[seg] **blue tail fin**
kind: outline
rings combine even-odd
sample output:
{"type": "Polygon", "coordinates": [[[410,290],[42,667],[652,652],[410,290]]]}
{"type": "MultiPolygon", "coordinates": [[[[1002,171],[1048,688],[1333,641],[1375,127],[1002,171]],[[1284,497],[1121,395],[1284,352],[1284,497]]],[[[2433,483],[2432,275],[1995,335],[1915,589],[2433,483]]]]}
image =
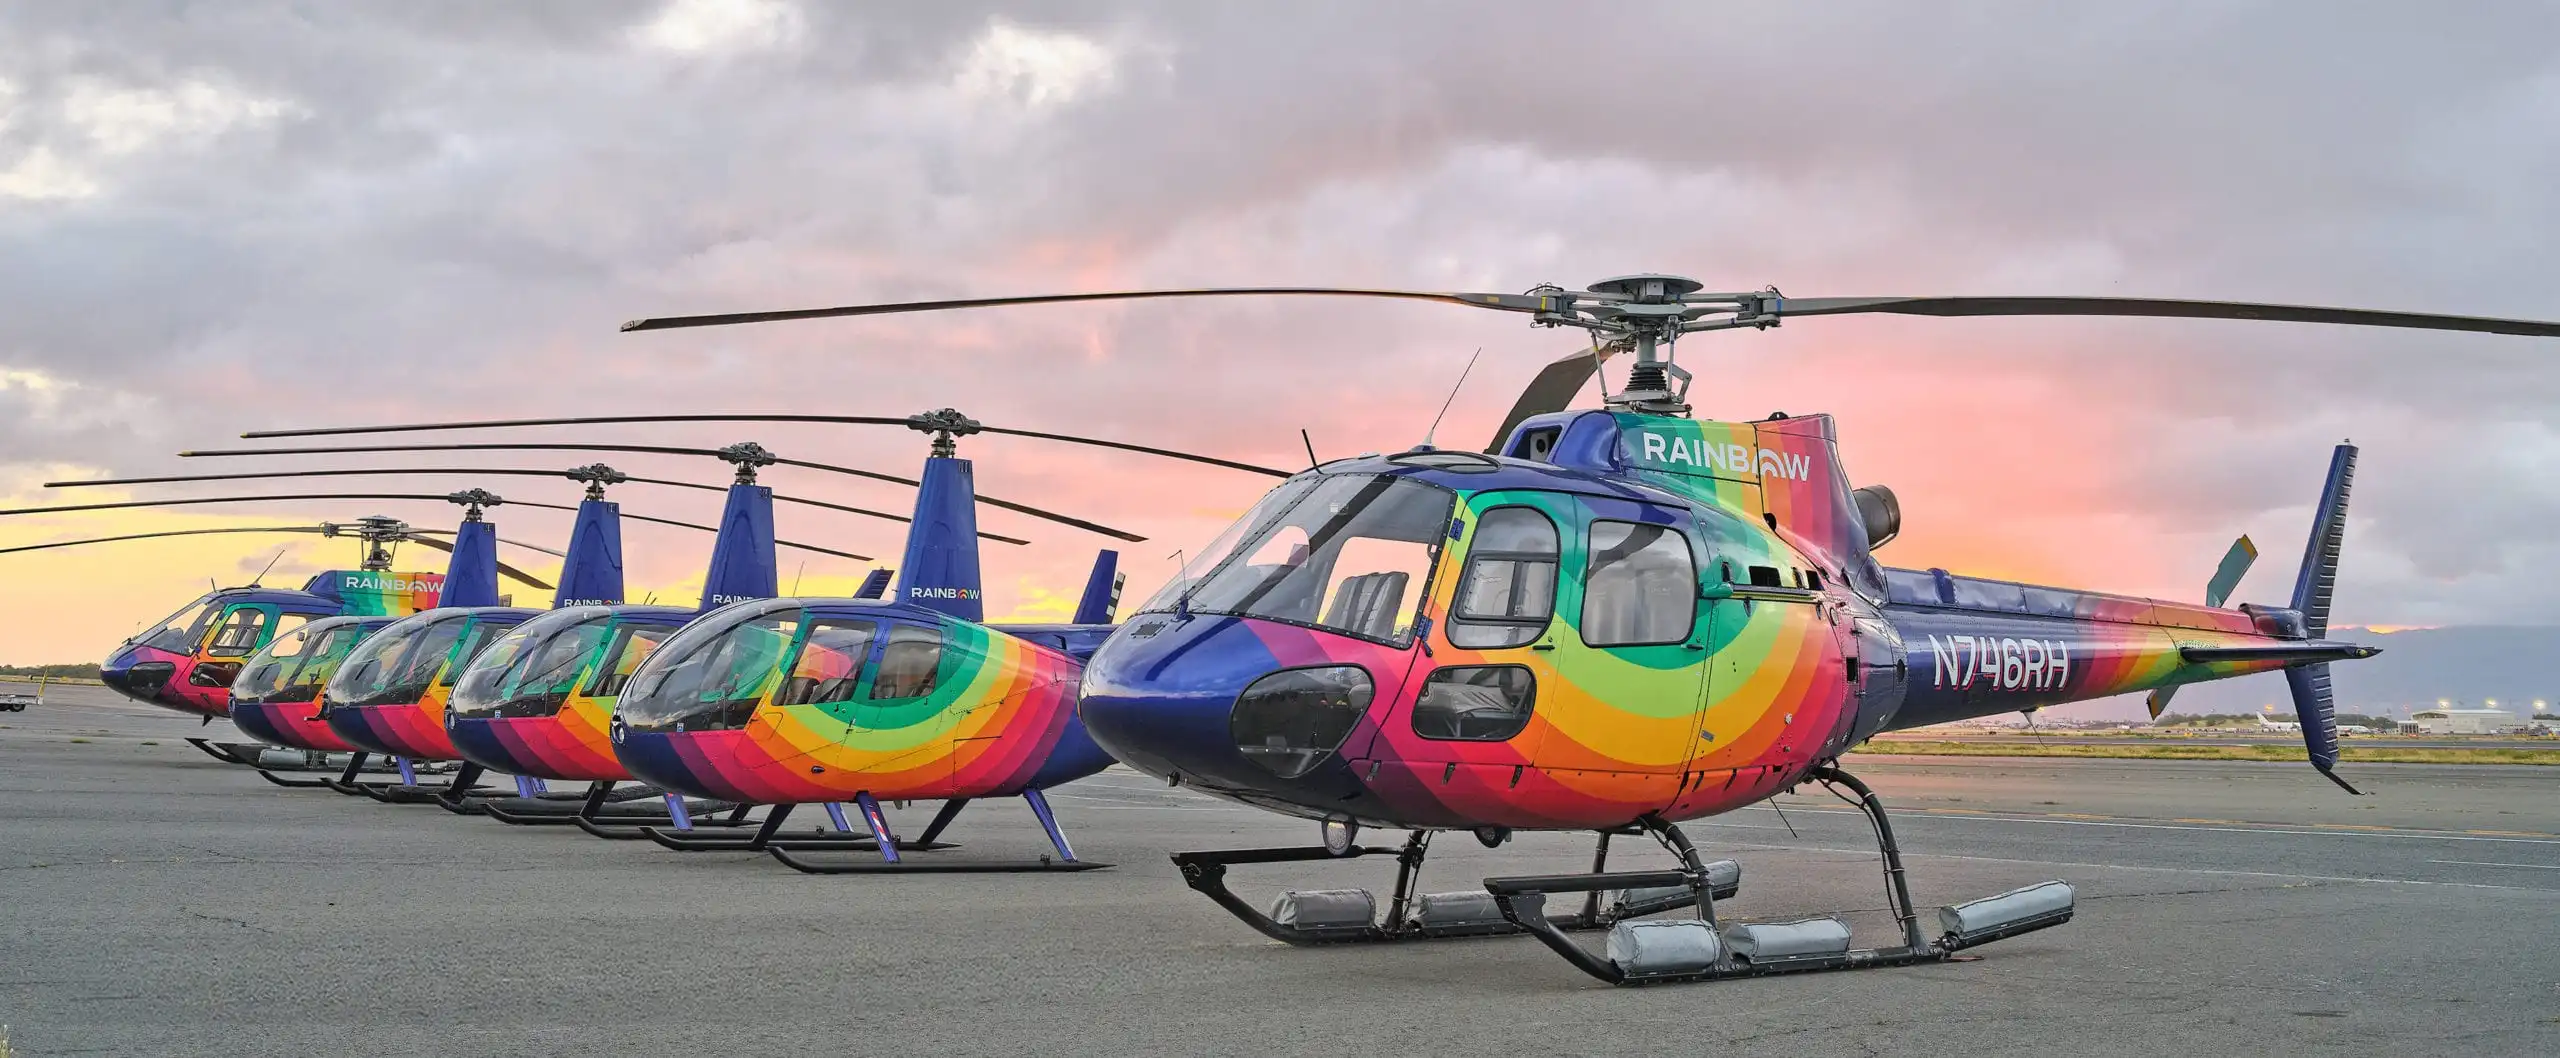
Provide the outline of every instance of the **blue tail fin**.
{"type": "Polygon", "coordinates": [[[975,503],[972,464],[966,459],[940,455],[927,457],[894,602],[930,608],[970,622],[983,622],[983,598],[974,514],[975,503]]]}
{"type": "MultiPolygon", "coordinates": [[[[2300,614],[2304,637],[2315,641],[2326,638],[2357,452],[2352,444],[2341,444],[2335,449],[2291,601],[2292,608],[2300,614]]],[[[2334,698],[2328,664],[2322,663],[2285,669],[2285,673],[2310,760],[2326,776],[2351,793],[2359,792],[2333,772],[2339,753],[2334,698]]]]}
{"type": "Polygon", "coordinates": [[[600,499],[586,499],[579,506],[553,604],[554,608],[582,605],[618,604],[624,600],[624,570],[618,504],[600,499]]]}
{"type": "Polygon", "coordinates": [[[779,589],[775,551],[771,489],[760,485],[734,484],[729,490],[699,604],[704,611],[739,600],[773,598],[779,589]]]}
{"type": "Polygon", "coordinates": [[[882,598],[890,583],[891,571],[885,568],[877,568],[868,573],[853,597],[861,599],[877,599],[882,598]]]}
{"type": "Polygon", "coordinates": [[[1113,623],[1125,576],[1117,570],[1118,552],[1106,549],[1100,551],[1072,620],[1078,625],[1105,625],[1113,623]]]}
{"type": "Polygon", "coordinates": [[[501,605],[498,584],[495,529],[490,523],[475,518],[462,522],[452,540],[452,550],[439,605],[451,607],[481,607],[501,605]]]}

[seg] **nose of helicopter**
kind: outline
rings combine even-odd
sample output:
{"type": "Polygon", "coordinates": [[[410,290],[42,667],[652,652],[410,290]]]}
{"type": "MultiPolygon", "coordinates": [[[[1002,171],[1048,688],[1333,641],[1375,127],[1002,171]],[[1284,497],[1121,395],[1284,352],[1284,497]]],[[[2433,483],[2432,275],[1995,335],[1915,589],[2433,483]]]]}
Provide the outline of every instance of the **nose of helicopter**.
{"type": "Polygon", "coordinates": [[[129,644],[118,649],[101,664],[100,681],[111,689],[130,698],[148,702],[154,701],[175,671],[175,662],[155,656],[161,652],[137,645],[129,644]]]}
{"type": "Polygon", "coordinates": [[[1357,799],[1366,791],[1344,759],[1361,753],[1373,732],[1366,715],[1370,702],[1391,691],[1398,673],[1323,656],[1306,630],[1235,617],[1151,614],[1134,619],[1096,653],[1085,669],[1079,716],[1097,743],[1138,771],[1292,812],[1357,799]]]}

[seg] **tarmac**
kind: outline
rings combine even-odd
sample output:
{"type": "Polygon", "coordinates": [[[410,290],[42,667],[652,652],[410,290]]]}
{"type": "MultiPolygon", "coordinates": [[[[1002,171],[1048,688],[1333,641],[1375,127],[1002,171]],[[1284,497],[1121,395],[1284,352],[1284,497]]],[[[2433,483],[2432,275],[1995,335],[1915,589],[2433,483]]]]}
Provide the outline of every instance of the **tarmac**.
{"type": "MultiPolygon", "coordinates": [[[[0,714],[0,1020],[14,1055],[1217,1054],[1775,1054],[1779,1055],[2560,1054],[2560,772],[2526,766],[2349,766],[2370,797],[2349,798],[2301,764],[1856,756],[1849,763],[1893,805],[1916,896],[1926,908],[2059,877],[2080,889],[2075,922],[1977,949],[1977,961],[1636,989],[1602,986],[1526,937],[1294,949],[1267,941],[1182,885],[1169,852],[1313,843],[1314,828],[1114,770],[1052,794],[1079,854],[1119,866],[1082,874],[802,876],[763,856],[671,850],[270,784],[183,745],[184,736],[233,732],[82,689],[56,689],[35,711],[0,714]]],[[[1686,825],[1708,854],[1741,859],[1745,882],[1725,916],[1776,921],[1842,910],[1864,944],[1891,941],[1871,837],[1851,809],[1812,788],[1768,806],[1686,825]]],[[[1539,833],[1489,851],[1462,834],[1435,843],[1425,890],[1475,889],[1483,876],[1587,870],[1590,836],[1539,833]]],[[[1237,869],[1237,887],[1258,902],[1285,888],[1390,887],[1392,862],[1373,859],[1237,869]]],[[[971,805],[950,834],[973,856],[1033,857],[1047,846],[1020,803],[971,805]]],[[[1658,849],[1620,838],[1617,869],[1667,865],[1658,849]]],[[[911,834],[933,805],[892,812],[911,834]]]]}

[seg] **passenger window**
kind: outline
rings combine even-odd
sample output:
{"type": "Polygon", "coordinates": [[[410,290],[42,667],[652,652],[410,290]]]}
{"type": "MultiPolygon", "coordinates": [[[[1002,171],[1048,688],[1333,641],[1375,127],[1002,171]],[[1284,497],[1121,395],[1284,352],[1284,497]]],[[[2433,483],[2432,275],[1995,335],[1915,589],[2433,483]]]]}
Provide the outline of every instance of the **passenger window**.
{"type": "Polygon", "coordinates": [[[619,626],[584,694],[593,698],[617,698],[642,661],[677,630],[672,627],[627,624],[619,626]]]}
{"type": "Polygon", "coordinates": [[[500,624],[475,619],[457,650],[452,654],[436,680],[436,687],[452,687],[474,659],[499,636],[512,628],[512,624],[500,624]]]}
{"type": "Polygon", "coordinates": [[[1477,525],[1448,633],[1452,645],[1473,650],[1524,646],[1542,636],[1552,616],[1559,550],[1558,535],[1552,522],[1544,514],[1527,507],[1500,507],[1484,513],[1477,525]]]}
{"type": "Polygon", "coordinates": [[[268,616],[265,611],[251,607],[243,607],[226,614],[206,645],[205,654],[210,657],[244,657],[257,649],[267,625],[268,616]]]}
{"type": "Polygon", "coordinates": [[[1534,677],[1528,668],[1515,665],[1442,668],[1429,676],[1413,710],[1412,728],[1421,738],[1443,740],[1506,741],[1524,730],[1531,716],[1534,700],[1534,677]]]}
{"type": "Polygon", "coordinates": [[[875,624],[871,621],[823,620],[811,625],[791,674],[774,701],[783,706],[847,701],[854,698],[857,680],[874,638],[875,624]]]}
{"type": "Polygon", "coordinates": [[[929,694],[935,689],[943,645],[938,630],[910,624],[891,624],[879,667],[873,678],[870,700],[917,698],[929,694]]]}
{"type": "Polygon", "coordinates": [[[1591,523],[1590,552],[1581,620],[1583,642],[1593,646],[1665,644],[1685,641],[1692,631],[1698,590],[1694,562],[1685,537],[1675,527],[1605,520],[1591,523]]]}

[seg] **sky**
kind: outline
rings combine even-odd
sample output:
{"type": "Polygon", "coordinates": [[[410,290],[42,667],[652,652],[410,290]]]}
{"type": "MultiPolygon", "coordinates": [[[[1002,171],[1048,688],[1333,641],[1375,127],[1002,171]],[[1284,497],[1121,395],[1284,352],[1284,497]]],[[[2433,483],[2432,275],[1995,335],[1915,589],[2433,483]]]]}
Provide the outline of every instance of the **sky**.
{"type": "MultiPolygon", "coordinates": [[[[1326,458],[1419,442],[1471,355],[1482,351],[1438,435],[1480,446],[1523,383],[1579,337],[1456,306],[1300,299],[1128,303],[619,334],[628,317],[897,300],[1160,286],[1309,284],[1504,291],[1653,271],[1792,295],[2081,294],[2222,298],[2559,318],[2560,12],[2506,4],[2411,28],[2410,7],[2282,4],[1616,4],[1604,19],[1533,4],[828,4],[775,0],[422,4],[21,0],[0,13],[0,503],[211,495],[198,487],[44,489],[50,479],[272,466],[570,466],[568,454],[177,460],[253,428],[535,415],[731,411],[900,415],[951,405],[993,425],[1081,433],[1283,466],[1300,465],[1302,428],[1326,458]]],[[[2233,536],[2250,533],[2266,555],[2238,598],[2284,597],[2332,444],[2364,446],[2337,605],[2342,625],[2556,624],[2560,344],[2535,339],[2236,322],[1836,317],[1683,342],[1702,418],[1834,412],[1851,476],[1900,494],[1907,532],[1879,556],[1889,563],[2192,599],[2233,536]]],[[[354,561],[348,542],[230,534],[0,556],[0,664],[86,660],[214,583],[283,582],[354,561]]],[[[970,438],[980,491],[1120,526],[1135,599],[1261,493],[1267,478],[1035,440],[970,438]]],[[[318,501],[0,518],[0,546],[170,528],[303,524],[379,512],[438,526],[455,512],[433,501],[318,501]]],[[[521,430],[521,439],[712,445],[754,439],[787,456],[913,474],[925,440],[895,428],[716,426],[521,430]]],[[[991,614],[1063,617],[1102,538],[1001,511],[981,524],[1034,542],[987,552],[991,614]]],[[[709,535],[633,525],[627,538],[634,597],[692,598],[709,535]]],[[[897,525],[786,505],[782,536],[894,557],[897,525]]],[[[337,480],[354,491],[439,492],[480,484],[516,499],[573,504],[570,482],[448,476],[337,480]]],[[[913,502],[899,487],[778,467],[764,478],[782,492],[892,510],[913,502]]],[[[628,512],[707,521],[718,497],[629,484],[615,494],[628,512]]],[[[783,577],[811,594],[849,589],[865,563],[783,553],[783,577]]],[[[625,471],[720,483],[726,468],[685,457],[621,456],[625,471]]],[[[566,514],[500,508],[505,535],[558,546],[566,514]]]]}

